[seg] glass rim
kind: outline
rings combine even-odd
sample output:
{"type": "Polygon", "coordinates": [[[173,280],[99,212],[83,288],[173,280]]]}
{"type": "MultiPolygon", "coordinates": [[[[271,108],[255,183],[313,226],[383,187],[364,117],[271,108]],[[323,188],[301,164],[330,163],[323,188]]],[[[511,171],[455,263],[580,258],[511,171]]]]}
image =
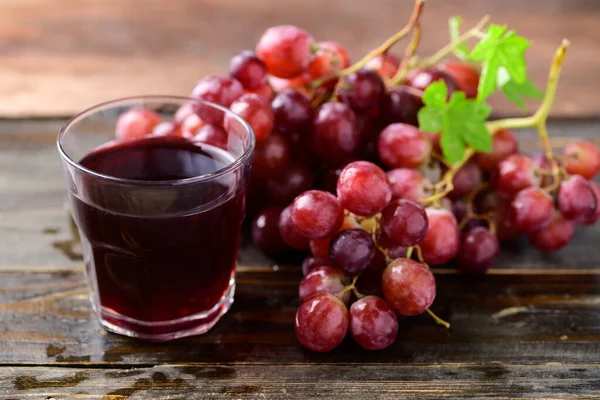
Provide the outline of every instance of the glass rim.
{"type": "Polygon", "coordinates": [[[223,176],[235,170],[245,163],[250,157],[255,146],[255,135],[250,125],[241,117],[229,109],[215,103],[199,99],[184,96],[162,95],[144,95],[142,96],[132,96],[106,101],[92,106],[78,113],[69,119],[59,131],[56,142],[60,156],[64,160],[71,166],[84,173],[96,178],[111,181],[117,183],[135,185],[152,185],[156,186],[169,185],[171,186],[192,184],[212,180],[223,176]],[[166,103],[170,102],[174,104],[181,102],[183,104],[190,102],[200,103],[222,111],[227,114],[233,115],[236,120],[241,123],[248,133],[250,142],[248,146],[240,156],[236,158],[233,162],[214,172],[184,179],[155,181],[147,180],[141,180],[121,178],[96,172],[82,165],[71,158],[63,147],[62,141],[66,134],[73,125],[79,121],[87,117],[108,107],[134,100],[141,101],[163,101],[166,103]]]}

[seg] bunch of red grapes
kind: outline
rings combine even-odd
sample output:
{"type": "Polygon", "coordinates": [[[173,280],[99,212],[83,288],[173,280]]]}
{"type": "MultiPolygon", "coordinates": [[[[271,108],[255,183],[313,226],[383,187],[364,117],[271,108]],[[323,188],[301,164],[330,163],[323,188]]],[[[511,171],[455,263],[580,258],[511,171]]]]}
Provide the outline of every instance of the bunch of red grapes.
{"type": "MultiPolygon", "coordinates": [[[[557,251],[570,241],[576,224],[589,225],[600,219],[600,186],[591,180],[600,170],[600,151],[586,140],[569,142],[562,155],[520,154],[514,134],[506,129],[495,132],[491,153],[477,153],[454,174],[448,195],[440,196],[439,178],[450,168],[442,156],[438,136],[419,131],[417,113],[423,105],[422,94],[429,84],[443,79],[450,93],[460,90],[469,98],[476,98],[479,75],[476,68],[464,62],[447,62],[433,67],[412,69],[401,84],[389,85],[401,62],[393,54],[383,54],[370,60],[363,68],[343,76],[339,73],[351,65],[345,48],[334,42],[316,42],[308,32],[295,26],[276,26],[265,31],[254,51],[244,51],[231,59],[229,77],[210,76],[200,80],[190,96],[227,107],[245,119],[254,130],[256,138],[248,197],[253,242],[271,256],[294,249],[313,253],[304,262],[299,292],[301,304],[294,323],[299,342],[313,351],[328,351],[339,345],[348,332],[360,346],[374,351],[393,344],[398,330],[397,314],[410,317],[428,311],[436,296],[436,282],[428,266],[445,264],[455,260],[457,270],[473,273],[484,272],[492,266],[499,253],[499,242],[526,235],[533,246],[545,251],[557,251]]],[[[150,134],[175,134],[226,149],[230,120],[214,109],[186,106],[179,111],[174,121],[163,122],[149,111],[135,110],[123,116],[117,133],[121,138],[150,134]]]]}

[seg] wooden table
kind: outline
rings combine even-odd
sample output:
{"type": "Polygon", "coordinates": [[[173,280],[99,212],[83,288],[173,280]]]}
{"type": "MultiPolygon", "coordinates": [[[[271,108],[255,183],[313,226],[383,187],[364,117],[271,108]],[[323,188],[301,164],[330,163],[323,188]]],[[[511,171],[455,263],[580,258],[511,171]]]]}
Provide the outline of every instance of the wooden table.
{"type": "MultiPolygon", "coordinates": [[[[3,16],[0,20],[0,117],[16,118],[0,120],[0,399],[227,399],[250,398],[296,399],[505,398],[600,398],[600,226],[578,230],[571,244],[559,253],[543,254],[531,248],[524,240],[506,246],[496,267],[484,276],[460,276],[451,269],[435,269],[439,292],[432,309],[453,325],[448,331],[425,316],[402,319],[397,342],[384,352],[366,352],[349,340],[329,354],[315,354],[298,345],[293,330],[300,273],[295,265],[275,265],[248,244],[241,249],[236,301],[230,312],[208,334],[164,344],[150,344],[104,332],[96,320],[89,305],[82,261],[65,205],[66,193],[54,141],[64,118],[95,102],[125,95],[162,92],[186,94],[199,76],[224,70],[232,53],[251,46],[268,25],[289,22],[305,26],[319,39],[331,38],[348,44],[355,59],[401,25],[413,1],[386,0],[331,2],[312,0],[281,1],[185,0],[174,2],[139,0],[61,0],[0,0],[3,16]]],[[[598,59],[600,4],[594,0],[428,0],[424,24],[424,55],[444,44],[446,18],[460,12],[469,25],[488,12],[500,23],[505,22],[536,42],[530,57],[532,78],[542,84],[554,49],[564,35],[572,39],[553,115],[569,118],[553,120],[549,129],[557,148],[573,137],[584,137],[600,146],[598,59]]],[[[539,143],[533,131],[518,132],[523,149],[532,149],[539,143]]],[[[501,100],[493,99],[497,114],[513,112],[501,100]]]]}

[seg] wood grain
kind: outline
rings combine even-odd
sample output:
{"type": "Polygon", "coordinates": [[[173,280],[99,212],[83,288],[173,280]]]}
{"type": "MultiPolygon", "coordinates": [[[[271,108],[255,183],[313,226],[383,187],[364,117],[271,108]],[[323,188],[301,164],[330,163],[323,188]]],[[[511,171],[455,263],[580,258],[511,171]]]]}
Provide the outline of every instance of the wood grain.
{"type": "MultiPolygon", "coordinates": [[[[209,74],[225,74],[231,57],[240,50],[254,47],[262,32],[274,24],[292,23],[306,28],[319,40],[336,40],[348,47],[354,60],[365,54],[402,26],[410,13],[412,0],[386,0],[330,2],[315,0],[294,0],[283,2],[272,0],[242,2],[234,0],[185,0],[172,2],[139,0],[64,0],[60,1],[28,0],[0,0],[3,17],[0,21],[0,49],[3,55],[0,70],[0,116],[9,117],[71,115],[89,106],[109,99],[142,94],[188,94],[198,79],[209,74]]],[[[428,0],[423,25],[422,55],[431,54],[447,43],[447,19],[456,14],[462,14],[466,26],[474,25],[484,14],[491,14],[495,22],[508,25],[535,42],[528,54],[529,72],[535,82],[543,86],[552,54],[564,36],[573,43],[566,59],[554,114],[566,116],[598,115],[598,95],[600,84],[594,77],[600,66],[600,58],[591,56],[600,52],[599,2],[592,0],[479,0],[428,0]]],[[[501,114],[512,114],[520,112],[502,99],[494,99],[495,111],[501,114]]]]}

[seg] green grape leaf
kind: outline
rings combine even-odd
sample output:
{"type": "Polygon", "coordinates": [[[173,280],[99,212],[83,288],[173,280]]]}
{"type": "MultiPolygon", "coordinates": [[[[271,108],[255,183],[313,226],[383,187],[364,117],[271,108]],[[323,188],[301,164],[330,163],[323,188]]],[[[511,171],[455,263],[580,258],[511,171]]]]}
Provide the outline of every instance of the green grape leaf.
{"type": "MultiPolygon", "coordinates": [[[[459,16],[454,16],[449,19],[449,32],[450,38],[452,43],[457,42],[460,36],[460,27],[462,23],[462,18],[459,16]]],[[[462,60],[467,60],[469,54],[469,50],[466,44],[462,43],[457,45],[454,51],[455,56],[462,60]]]]}
{"type": "Polygon", "coordinates": [[[535,86],[528,78],[521,84],[517,83],[511,79],[507,71],[502,66],[498,71],[497,82],[505,96],[522,109],[526,108],[525,104],[522,98],[525,97],[529,97],[537,99],[541,99],[543,97],[543,93],[538,89],[535,86]]]}
{"type": "Polygon", "coordinates": [[[524,84],[527,78],[526,71],[525,53],[531,42],[520,36],[513,30],[507,32],[506,26],[501,26],[492,24],[488,30],[485,36],[473,49],[469,55],[469,60],[482,62],[483,66],[478,91],[477,100],[482,101],[491,95],[497,88],[497,83],[498,71],[501,67],[505,69],[511,80],[520,85],[524,84]]]}
{"type": "Polygon", "coordinates": [[[432,84],[426,88],[423,97],[424,107],[418,112],[419,127],[423,132],[436,133],[441,132],[441,138],[440,143],[444,157],[450,164],[454,164],[462,160],[467,145],[480,152],[489,152],[492,148],[492,138],[485,124],[491,110],[488,105],[473,99],[467,99],[465,93],[461,91],[454,92],[451,98],[447,101],[447,88],[443,80],[432,84]]]}

